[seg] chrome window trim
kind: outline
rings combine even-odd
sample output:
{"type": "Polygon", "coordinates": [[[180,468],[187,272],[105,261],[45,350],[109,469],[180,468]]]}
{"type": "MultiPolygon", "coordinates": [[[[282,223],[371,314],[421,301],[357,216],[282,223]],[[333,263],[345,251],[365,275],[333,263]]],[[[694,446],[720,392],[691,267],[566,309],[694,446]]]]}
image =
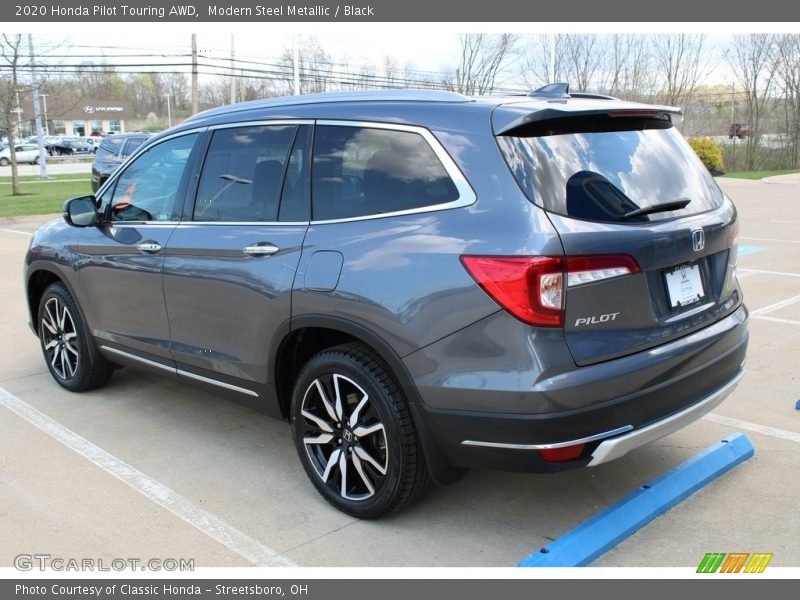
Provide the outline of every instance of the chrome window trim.
{"type": "Polygon", "coordinates": [[[579,439],[562,442],[545,444],[520,444],[466,440],[461,442],[462,445],[519,450],[533,450],[556,449],[587,443],[629,432],[634,429],[632,425],[626,425],[615,429],[579,439]]]}
{"type": "Polygon", "coordinates": [[[188,220],[177,222],[177,225],[186,228],[193,226],[274,226],[308,226],[310,222],[308,221],[295,222],[281,221],[234,221],[230,222],[226,221],[199,221],[188,220]]]}
{"type": "MultiPolygon", "coordinates": [[[[310,225],[342,223],[418,214],[468,206],[476,202],[477,196],[467,180],[452,158],[439,141],[428,128],[420,126],[399,124],[382,122],[337,120],[320,119],[316,121],[316,126],[331,126],[354,127],[406,132],[418,134],[424,139],[440,161],[446,172],[455,185],[459,195],[457,199],[451,202],[386,213],[379,213],[338,219],[320,220],[311,220],[310,225]]],[[[313,213],[313,173],[312,175],[312,215],[313,213]]]]}
{"type": "Polygon", "coordinates": [[[112,227],[131,226],[165,226],[176,226],[180,224],[180,221],[110,221],[103,223],[112,227]]]}
{"type": "MultiPolygon", "coordinates": [[[[477,196],[466,178],[447,151],[429,129],[421,126],[359,120],[357,121],[319,119],[272,119],[224,123],[194,128],[160,138],[156,144],[184,135],[231,128],[277,125],[305,125],[357,127],[414,133],[422,137],[440,161],[446,172],[455,185],[459,195],[457,199],[451,202],[386,213],[377,213],[348,218],[294,222],[269,221],[223,222],[186,220],[182,221],[131,221],[114,223],[174,225],[255,226],[293,226],[335,224],[393,217],[407,216],[469,206],[476,202],[477,196]]],[[[118,171],[99,189],[96,195],[101,195],[110,184],[122,174],[118,171]]],[[[146,148],[140,148],[130,157],[130,161],[135,160],[146,148]]]]}
{"type": "Polygon", "coordinates": [[[277,126],[304,125],[314,126],[315,119],[280,119],[270,120],[266,119],[264,120],[253,120],[237,122],[222,123],[208,126],[207,129],[210,131],[243,127],[277,126]]]}

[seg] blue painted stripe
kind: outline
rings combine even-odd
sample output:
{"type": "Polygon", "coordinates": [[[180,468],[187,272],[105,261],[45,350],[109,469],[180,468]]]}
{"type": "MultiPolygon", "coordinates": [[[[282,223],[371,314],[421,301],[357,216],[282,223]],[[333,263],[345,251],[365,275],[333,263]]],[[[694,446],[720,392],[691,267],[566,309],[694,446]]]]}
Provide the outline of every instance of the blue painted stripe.
{"type": "Polygon", "coordinates": [[[750,254],[761,252],[766,250],[766,247],[754,246],[739,246],[737,254],[738,257],[744,256],[750,254]]]}
{"type": "Polygon", "coordinates": [[[574,567],[587,565],[645,525],[732,468],[753,456],[754,448],[744,433],[735,433],[725,439],[701,452],[682,464],[641,487],[618,502],[540,550],[532,554],[519,563],[519,567],[574,567]]]}

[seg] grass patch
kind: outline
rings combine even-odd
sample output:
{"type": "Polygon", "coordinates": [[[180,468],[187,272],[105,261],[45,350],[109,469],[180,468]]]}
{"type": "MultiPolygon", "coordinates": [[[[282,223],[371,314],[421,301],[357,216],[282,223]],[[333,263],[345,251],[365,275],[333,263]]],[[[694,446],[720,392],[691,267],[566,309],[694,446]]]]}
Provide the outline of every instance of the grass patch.
{"type": "MultiPolygon", "coordinates": [[[[51,184],[55,182],[77,180],[89,180],[91,176],[89,173],[72,173],[68,174],[61,174],[51,175],[46,179],[42,179],[37,175],[22,175],[18,178],[20,182],[35,182],[51,184]]],[[[0,175],[0,185],[7,184],[10,186],[11,180],[10,174],[8,175],[0,175]]]]}
{"type": "Polygon", "coordinates": [[[20,187],[23,195],[17,196],[12,196],[10,178],[0,178],[0,217],[8,217],[60,213],[66,200],[72,197],[91,193],[91,185],[86,175],[76,177],[64,175],[59,177],[57,181],[44,183],[36,177],[34,181],[22,181],[20,187]]]}
{"type": "Polygon", "coordinates": [[[800,170],[794,169],[788,169],[786,170],[758,171],[747,172],[745,171],[727,173],[722,177],[729,178],[735,178],[744,179],[759,180],[767,177],[790,174],[800,173],[800,170]]]}

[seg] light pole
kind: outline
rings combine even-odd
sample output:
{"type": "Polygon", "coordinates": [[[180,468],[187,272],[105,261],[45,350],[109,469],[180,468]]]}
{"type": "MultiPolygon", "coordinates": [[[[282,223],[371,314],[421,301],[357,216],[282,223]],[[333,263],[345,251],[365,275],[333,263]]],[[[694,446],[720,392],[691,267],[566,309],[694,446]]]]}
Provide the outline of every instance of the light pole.
{"type": "Polygon", "coordinates": [[[49,137],[49,132],[47,116],[47,109],[46,98],[49,94],[38,94],[42,98],[43,104],[44,130],[44,135],[49,137]]]}
{"type": "Polygon", "coordinates": [[[168,126],[170,129],[172,125],[171,122],[171,115],[170,98],[171,94],[165,94],[166,100],[167,98],[168,119],[168,126]]]}

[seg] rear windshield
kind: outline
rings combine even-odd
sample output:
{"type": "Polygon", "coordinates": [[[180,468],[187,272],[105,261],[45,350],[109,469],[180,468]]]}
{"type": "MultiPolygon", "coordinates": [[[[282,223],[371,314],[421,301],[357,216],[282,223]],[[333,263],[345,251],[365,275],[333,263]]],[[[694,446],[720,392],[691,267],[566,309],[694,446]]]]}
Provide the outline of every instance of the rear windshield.
{"type": "Polygon", "coordinates": [[[102,139],[96,154],[96,160],[101,161],[108,161],[116,159],[120,149],[123,138],[112,136],[110,136],[102,139]]]}
{"type": "Polygon", "coordinates": [[[716,183],[677,130],[672,126],[650,129],[643,125],[629,130],[574,132],[541,135],[540,131],[519,132],[497,137],[499,146],[520,187],[533,202],[549,211],[576,218],[606,222],[643,222],[686,216],[718,208],[725,198],[716,183]],[[689,201],[684,208],[652,212],[639,210],[684,200],[689,201]]]}

